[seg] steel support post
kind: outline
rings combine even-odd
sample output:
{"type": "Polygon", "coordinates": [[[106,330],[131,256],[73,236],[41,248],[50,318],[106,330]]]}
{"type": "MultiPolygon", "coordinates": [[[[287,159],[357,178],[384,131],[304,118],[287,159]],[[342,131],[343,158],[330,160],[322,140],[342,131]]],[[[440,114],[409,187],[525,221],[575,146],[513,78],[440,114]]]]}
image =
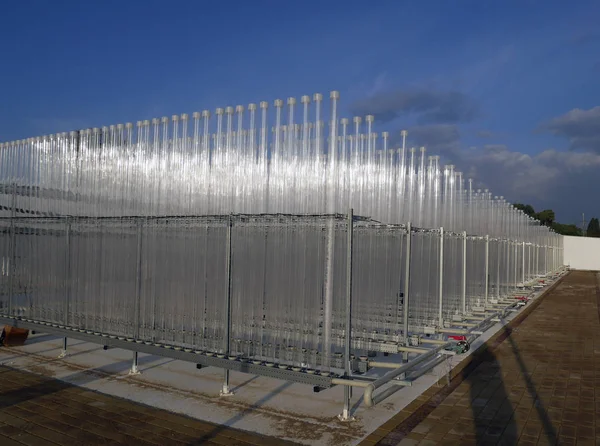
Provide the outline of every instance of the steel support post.
{"type": "MultiPolygon", "coordinates": [[[[226,321],[225,322],[224,345],[224,353],[227,357],[230,352],[231,315],[231,292],[232,260],[232,235],[233,221],[231,215],[228,221],[226,237],[226,279],[225,314],[226,321]]],[[[229,369],[224,369],[224,379],[220,395],[225,396],[233,395],[229,385],[229,369]]]]}
{"type": "Polygon", "coordinates": [[[63,322],[65,326],[69,326],[69,321],[71,281],[71,224],[70,219],[67,219],[65,231],[65,276],[64,291],[65,295],[64,304],[64,313],[63,322]]]}
{"type": "Polygon", "coordinates": [[[500,295],[500,274],[501,254],[503,245],[501,240],[496,240],[497,259],[496,266],[496,298],[499,299],[500,295]]]}
{"type": "Polygon", "coordinates": [[[65,358],[67,355],[68,337],[64,337],[63,340],[63,344],[61,352],[58,357],[60,359],[65,358]]]}
{"type": "MultiPolygon", "coordinates": [[[[70,239],[71,235],[71,226],[70,219],[67,218],[65,230],[65,270],[64,295],[63,322],[65,326],[69,326],[69,316],[71,291],[71,251],[70,247],[71,241],[70,239]]],[[[63,358],[67,356],[67,340],[66,336],[63,340],[63,348],[58,358],[63,358]]]]}
{"type": "Polygon", "coordinates": [[[130,371],[129,370],[129,375],[138,375],[142,372],[139,371],[138,364],[138,353],[137,351],[133,351],[132,364],[130,371]]]}
{"type": "MultiPolygon", "coordinates": [[[[409,323],[410,301],[410,285],[412,242],[412,226],[410,222],[407,222],[407,229],[406,256],[405,263],[405,278],[403,296],[403,340],[405,346],[409,346],[409,323]]],[[[403,362],[408,362],[408,352],[402,352],[402,358],[403,362]]]]}
{"type": "Polygon", "coordinates": [[[466,295],[467,273],[467,235],[466,231],[463,231],[463,247],[462,282],[461,296],[462,300],[461,305],[462,303],[462,310],[463,316],[466,315],[466,295]]]}
{"type": "Polygon", "coordinates": [[[16,210],[16,183],[12,183],[12,190],[11,216],[10,225],[9,258],[9,283],[8,306],[7,310],[9,316],[12,316],[13,311],[12,310],[14,287],[14,276],[16,272],[15,262],[16,260],[16,230],[15,226],[16,210]]]}
{"type": "Polygon", "coordinates": [[[510,246],[512,242],[510,240],[506,240],[506,251],[507,255],[506,262],[506,275],[507,273],[506,280],[506,294],[508,294],[509,285],[510,281],[510,263],[511,251],[510,246]]]}
{"type": "Polygon", "coordinates": [[[522,283],[524,286],[525,282],[525,276],[526,278],[525,271],[525,255],[526,245],[524,241],[522,244],[522,283]]]}
{"type": "Polygon", "coordinates": [[[134,327],[133,325],[134,333],[134,339],[139,339],[140,335],[140,322],[141,303],[142,281],[142,251],[143,229],[143,223],[138,221],[137,234],[136,268],[136,287],[134,307],[134,327]]]}
{"type": "MultiPolygon", "coordinates": [[[[141,311],[142,276],[142,259],[143,237],[143,222],[138,220],[137,233],[136,267],[136,289],[134,307],[134,318],[133,325],[134,339],[136,340],[140,339],[140,329],[141,319],[140,315],[141,311]]],[[[129,373],[131,375],[141,374],[138,368],[138,352],[134,350],[133,355],[132,366],[129,373]]]]}
{"type": "Polygon", "coordinates": [[[438,319],[439,327],[443,329],[443,287],[444,257],[444,231],[443,227],[440,227],[440,239],[439,262],[439,291],[438,295],[439,301],[439,310],[438,319]]]}
{"type": "Polygon", "coordinates": [[[544,274],[548,271],[547,258],[548,260],[547,251],[547,246],[544,246],[544,268],[543,272],[544,274]]]}
{"type": "MultiPolygon", "coordinates": [[[[351,374],[351,356],[352,324],[352,292],[353,260],[353,222],[354,220],[353,209],[349,209],[347,220],[347,253],[346,286],[346,309],[344,359],[344,364],[345,378],[348,379],[351,374]]],[[[344,386],[344,405],[342,414],[338,417],[343,421],[349,421],[353,419],[350,413],[351,405],[352,390],[351,386],[344,386]]]]}
{"type": "Polygon", "coordinates": [[[403,313],[403,330],[404,344],[408,346],[409,338],[409,308],[410,296],[411,252],[412,230],[410,221],[407,225],[405,271],[405,277],[403,295],[403,305],[402,309],[403,313]]]}
{"type": "Polygon", "coordinates": [[[532,276],[532,269],[531,254],[532,246],[534,245],[529,244],[528,247],[527,251],[528,255],[528,266],[527,277],[529,280],[532,276]]]}
{"type": "Polygon", "coordinates": [[[485,238],[485,288],[484,292],[485,298],[485,305],[489,304],[488,303],[489,287],[489,235],[486,235],[485,238]]]}
{"type": "Polygon", "coordinates": [[[518,278],[519,276],[519,272],[518,274],[519,268],[519,245],[516,240],[512,243],[515,248],[515,260],[514,258],[515,266],[515,278],[512,282],[512,287],[516,287],[519,280],[518,278]]]}

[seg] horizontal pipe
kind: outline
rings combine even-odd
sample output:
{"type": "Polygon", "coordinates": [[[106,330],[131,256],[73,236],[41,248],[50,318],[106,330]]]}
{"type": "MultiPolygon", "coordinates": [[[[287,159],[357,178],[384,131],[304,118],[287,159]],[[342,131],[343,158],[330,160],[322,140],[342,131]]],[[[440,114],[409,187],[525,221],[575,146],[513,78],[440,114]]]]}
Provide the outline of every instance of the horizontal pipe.
{"type": "Polygon", "coordinates": [[[421,355],[413,360],[390,372],[389,372],[382,377],[367,386],[364,393],[364,401],[367,407],[371,407],[375,404],[373,400],[373,392],[377,389],[408,370],[436,355],[438,352],[452,344],[449,342],[432,349],[428,352],[421,355]]]}
{"type": "MultiPolygon", "coordinates": [[[[393,380],[390,382],[395,385],[379,393],[373,397],[373,404],[376,405],[380,403],[395,393],[407,384],[406,381],[396,382],[393,380]]],[[[412,383],[414,381],[437,366],[446,359],[443,355],[442,357],[436,359],[422,368],[410,375],[408,382],[412,383]]]]}
{"type": "Polygon", "coordinates": [[[412,382],[418,378],[428,372],[434,368],[438,365],[446,360],[446,355],[441,355],[441,356],[433,361],[426,367],[424,367],[416,371],[409,376],[409,378],[412,382]]]}
{"type": "Polygon", "coordinates": [[[415,353],[420,354],[426,353],[430,350],[428,349],[412,347],[403,347],[399,346],[398,349],[399,352],[415,353]]]}
{"type": "Polygon", "coordinates": [[[503,310],[501,311],[496,312],[489,316],[474,327],[468,330],[468,334],[474,331],[489,322],[493,319],[499,316],[500,313],[502,313],[510,308],[515,306],[517,302],[515,302],[503,308],[503,310]]]}
{"type": "Polygon", "coordinates": [[[444,340],[432,339],[421,339],[420,341],[421,343],[434,344],[443,345],[441,344],[445,344],[449,341],[444,340]]]}
{"type": "MultiPolygon", "coordinates": [[[[410,363],[406,364],[387,374],[381,378],[366,386],[364,398],[365,403],[369,408],[380,403],[398,391],[404,386],[406,381],[400,382],[396,385],[385,390],[374,396],[373,391],[387,382],[393,381],[394,378],[404,372],[409,366],[413,367],[427,359],[425,354],[410,363]]],[[[481,326],[498,316],[501,311],[498,311],[483,320],[474,327],[468,330],[446,329],[438,330],[441,332],[455,332],[459,331],[465,334],[472,334],[467,339],[467,343],[472,343],[478,336],[471,333],[481,326]]],[[[445,356],[441,356],[429,364],[409,376],[410,383],[418,378],[437,366],[445,360],[445,356]]],[[[433,350],[427,355],[429,357],[434,356],[430,353],[434,351],[439,351],[452,343],[444,343],[444,345],[433,350]]],[[[445,342],[432,339],[424,339],[420,342],[438,343],[445,342]]],[[[514,303],[504,308],[504,311],[517,305],[514,303]]]]}
{"type": "Polygon", "coordinates": [[[369,361],[369,366],[372,367],[387,368],[394,369],[402,367],[404,364],[395,363],[389,362],[390,363],[385,362],[369,361]]]}
{"type": "MultiPolygon", "coordinates": [[[[371,405],[367,404],[368,407],[371,407],[381,402],[400,390],[404,386],[397,385],[395,385],[381,392],[374,397],[373,397],[371,405]]],[[[365,401],[366,403],[366,398],[365,401]]]]}
{"type": "MultiPolygon", "coordinates": [[[[447,342],[431,350],[427,353],[423,354],[414,360],[397,368],[375,381],[369,384],[365,387],[364,400],[367,407],[372,407],[397,392],[402,386],[395,386],[385,390],[373,397],[373,393],[376,389],[389,382],[407,370],[423,362],[451,344],[451,342],[447,342]]],[[[470,324],[472,327],[468,329],[439,329],[438,332],[471,334],[483,325],[495,318],[501,313],[511,307],[514,307],[515,303],[503,308],[503,311],[497,311],[476,324],[470,324]]],[[[432,362],[431,366],[424,367],[411,377],[415,379],[430,370],[446,358],[442,357],[432,362]]],[[[473,335],[468,338],[469,343],[473,342],[477,336],[473,335]]],[[[374,363],[377,364],[385,364],[389,367],[389,363],[374,363]]]]}
{"type": "Polygon", "coordinates": [[[467,334],[468,332],[469,331],[465,329],[449,328],[440,328],[437,330],[439,333],[450,334],[467,334]]]}
{"type": "Polygon", "coordinates": [[[479,325],[479,323],[467,322],[461,322],[460,325],[466,327],[475,327],[479,325]]]}
{"type": "Polygon", "coordinates": [[[355,387],[360,387],[364,388],[371,384],[368,382],[362,381],[352,380],[337,378],[331,378],[331,383],[335,385],[341,385],[355,387]]]}
{"type": "Polygon", "coordinates": [[[181,360],[207,366],[270,377],[275,377],[289,381],[327,388],[331,387],[331,377],[319,375],[311,375],[301,372],[296,372],[292,370],[274,369],[261,365],[235,360],[226,359],[174,349],[172,345],[164,344],[160,346],[141,344],[123,339],[115,339],[89,333],[83,333],[76,330],[71,330],[64,328],[56,327],[38,322],[30,322],[0,314],[0,325],[8,325],[18,328],[22,328],[98,344],[113,348],[117,348],[181,360]]]}

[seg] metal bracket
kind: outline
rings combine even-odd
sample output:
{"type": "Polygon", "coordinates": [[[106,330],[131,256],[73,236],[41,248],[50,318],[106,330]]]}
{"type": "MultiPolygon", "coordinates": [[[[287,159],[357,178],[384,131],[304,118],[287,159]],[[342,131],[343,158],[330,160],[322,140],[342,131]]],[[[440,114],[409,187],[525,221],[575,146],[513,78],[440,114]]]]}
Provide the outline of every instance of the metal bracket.
{"type": "Polygon", "coordinates": [[[219,394],[222,397],[234,396],[234,392],[232,392],[229,386],[223,385],[221,390],[219,394]]]}

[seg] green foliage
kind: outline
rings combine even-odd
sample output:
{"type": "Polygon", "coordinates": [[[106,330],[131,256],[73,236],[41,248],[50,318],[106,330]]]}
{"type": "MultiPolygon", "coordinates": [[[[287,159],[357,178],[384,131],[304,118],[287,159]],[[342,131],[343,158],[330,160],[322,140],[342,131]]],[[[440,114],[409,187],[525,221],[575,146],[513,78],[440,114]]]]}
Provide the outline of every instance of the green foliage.
{"type": "Polygon", "coordinates": [[[599,218],[592,218],[589,223],[587,228],[586,235],[589,237],[600,237],[600,223],[598,219],[599,218]]]}
{"type": "Polygon", "coordinates": [[[557,233],[562,235],[575,236],[581,236],[582,234],[580,228],[573,224],[561,224],[554,222],[551,227],[557,233]]]}
{"type": "Polygon", "coordinates": [[[555,218],[555,214],[553,210],[548,209],[540,212],[536,215],[536,217],[540,222],[543,225],[551,227],[554,222],[555,218]]]}
{"type": "MultiPolygon", "coordinates": [[[[540,224],[550,227],[557,233],[562,235],[577,236],[582,236],[582,230],[573,224],[563,224],[555,222],[555,214],[553,210],[547,209],[537,213],[531,205],[518,203],[513,205],[517,209],[521,210],[526,214],[539,221],[540,224]]],[[[600,224],[598,218],[593,218],[590,222],[587,233],[587,236],[600,237],[600,224]]]]}
{"type": "Polygon", "coordinates": [[[534,209],[531,205],[527,205],[519,203],[513,205],[513,207],[522,211],[527,215],[531,217],[536,218],[536,214],[534,209]]]}

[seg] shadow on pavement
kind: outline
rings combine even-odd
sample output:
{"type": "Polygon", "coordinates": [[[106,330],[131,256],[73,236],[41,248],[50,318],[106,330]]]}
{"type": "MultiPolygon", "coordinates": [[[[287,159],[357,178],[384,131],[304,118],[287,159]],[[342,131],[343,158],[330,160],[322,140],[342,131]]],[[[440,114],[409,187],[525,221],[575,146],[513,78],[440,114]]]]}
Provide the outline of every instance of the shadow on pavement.
{"type": "MultiPolygon", "coordinates": [[[[515,417],[515,413],[504,382],[501,366],[493,348],[488,348],[478,356],[479,365],[475,371],[464,376],[464,380],[470,383],[470,392],[471,408],[475,426],[477,445],[489,445],[496,444],[505,446],[518,444],[520,434],[515,417]]],[[[540,442],[553,445],[558,441],[557,430],[551,422],[546,408],[538,393],[515,340],[512,336],[512,328],[504,326],[496,345],[506,341],[510,345],[512,353],[518,366],[518,373],[525,382],[527,392],[534,402],[534,408],[543,426],[543,432],[540,436],[540,442]]]]}
{"type": "MultiPolygon", "coordinates": [[[[226,431],[235,424],[262,406],[277,395],[293,384],[292,382],[285,382],[247,408],[241,411],[236,415],[223,423],[223,424],[216,426],[213,430],[190,444],[195,446],[204,444],[214,438],[220,433],[226,431]]],[[[287,442],[282,441],[282,444],[287,442]]]]}

